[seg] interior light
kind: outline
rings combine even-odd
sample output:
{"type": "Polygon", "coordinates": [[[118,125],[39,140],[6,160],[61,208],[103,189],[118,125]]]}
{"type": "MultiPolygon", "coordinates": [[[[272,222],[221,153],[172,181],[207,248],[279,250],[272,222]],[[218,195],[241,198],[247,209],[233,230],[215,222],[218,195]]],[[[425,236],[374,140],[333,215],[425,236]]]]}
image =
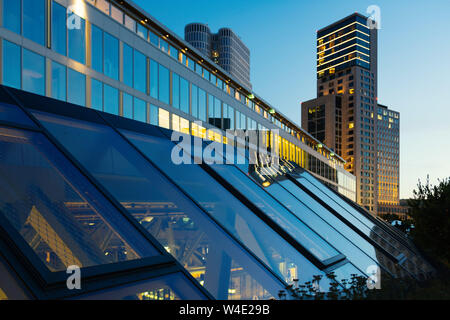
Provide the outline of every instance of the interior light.
{"type": "Polygon", "coordinates": [[[271,114],[275,114],[276,113],[275,109],[271,108],[270,110],[269,108],[269,113],[271,114]]]}
{"type": "Polygon", "coordinates": [[[268,187],[272,184],[268,181],[264,181],[262,184],[263,187],[268,187]]]}

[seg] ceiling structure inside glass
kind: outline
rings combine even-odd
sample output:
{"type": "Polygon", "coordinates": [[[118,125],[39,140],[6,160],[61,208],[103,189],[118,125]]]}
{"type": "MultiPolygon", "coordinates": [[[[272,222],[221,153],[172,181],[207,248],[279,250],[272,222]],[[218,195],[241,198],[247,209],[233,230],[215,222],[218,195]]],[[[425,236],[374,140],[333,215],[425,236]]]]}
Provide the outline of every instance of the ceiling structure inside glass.
{"type": "Polygon", "coordinates": [[[316,276],[323,276],[318,287],[326,292],[331,280],[324,276],[333,272],[339,285],[354,275],[369,277],[376,271],[382,278],[408,277],[420,280],[429,276],[434,271],[404,235],[322,183],[310,173],[292,163],[282,161],[275,166],[262,159],[256,164],[249,164],[250,149],[234,148],[233,152],[246,162],[223,164],[209,162],[212,158],[224,160],[224,153],[216,150],[203,163],[197,162],[195,148],[206,149],[211,142],[191,142],[194,148],[184,154],[187,164],[175,164],[172,157],[177,141],[171,141],[171,131],[165,129],[5,87],[0,87],[0,269],[5,276],[0,281],[0,294],[9,299],[138,299],[142,300],[183,299],[276,299],[279,292],[294,283],[311,281],[316,276]],[[83,289],[70,291],[66,286],[67,268],[74,265],[83,269],[83,289]]]}

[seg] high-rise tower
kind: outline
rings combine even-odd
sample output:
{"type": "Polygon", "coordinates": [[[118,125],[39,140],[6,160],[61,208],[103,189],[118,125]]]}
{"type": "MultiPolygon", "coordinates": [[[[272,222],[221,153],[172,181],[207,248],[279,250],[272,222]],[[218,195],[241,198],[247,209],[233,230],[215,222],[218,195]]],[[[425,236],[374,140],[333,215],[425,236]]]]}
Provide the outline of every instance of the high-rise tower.
{"type": "Polygon", "coordinates": [[[318,133],[328,138],[327,145],[332,148],[347,161],[346,169],[357,177],[357,202],[373,212],[377,212],[377,148],[376,144],[377,130],[376,116],[377,112],[377,28],[372,28],[373,22],[361,14],[355,13],[317,31],[317,99],[311,100],[302,104],[302,126],[319,139],[318,133]],[[317,121],[313,114],[317,112],[317,108],[325,110],[323,121],[317,121]],[[332,98],[321,98],[328,96],[336,96],[340,99],[332,98]]]}
{"type": "Polygon", "coordinates": [[[220,28],[216,34],[211,33],[210,29],[207,24],[196,23],[192,23],[185,26],[185,40],[201,52],[212,59],[212,60],[242,83],[242,85],[249,89],[253,88],[250,82],[250,51],[238,36],[230,28],[220,28]]]}

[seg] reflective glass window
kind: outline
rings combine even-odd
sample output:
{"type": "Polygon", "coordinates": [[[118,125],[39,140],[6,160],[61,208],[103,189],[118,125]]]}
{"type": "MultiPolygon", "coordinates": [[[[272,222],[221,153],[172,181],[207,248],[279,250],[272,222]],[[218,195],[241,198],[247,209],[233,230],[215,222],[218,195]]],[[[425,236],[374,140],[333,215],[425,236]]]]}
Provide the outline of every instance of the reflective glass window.
{"type": "Polygon", "coordinates": [[[66,70],[66,66],[60,64],[56,62],[52,61],[52,74],[51,83],[52,97],[59,100],[65,101],[66,99],[66,78],[67,74],[66,70]]]}
{"type": "Polygon", "coordinates": [[[150,60],[150,96],[156,99],[158,99],[158,63],[151,59],[150,60]]]}
{"type": "Polygon", "coordinates": [[[172,73],[172,106],[175,108],[179,109],[180,107],[180,77],[178,74],[174,73],[172,73]]]}
{"type": "Polygon", "coordinates": [[[30,247],[50,271],[65,271],[70,264],[82,267],[111,263],[157,255],[156,249],[147,242],[102,196],[41,134],[9,129],[0,128],[0,149],[3,156],[0,159],[0,211],[2,216],[30,247]]]}
{"type": "Polygon", "coordinates": [[[279,225],[319,260],[324,261],[340,254],[333,247],[290,212],[279,203],[234,166],[226,165],[217,165],[211,165],[217,172],[234,187],[240,191],[243,195],[260,209],[275,222],[279,225]]]}
{"type": "Polygon", "coordinates": [[[123,46],[123,82],[127,85],[131,87],[133,87],[133,48],[124,43],[123,46]]]}
{"type": "Polygon", "coordinates": [[[115,88],[108,85],[104,84],[104,112],[110,113],[116,115],[120,114],[119,113],[119,93],[118,89],[115,88]]]}
{"type": "Polygon", "coordinates": [[[137,26],[137,34],[142,38],[146,40],[147,40],[147,28],[142,25],[138,23],[137,26]]]}
{"type": "Polygon", "coordinates": [[[52,33],[51,31],[52,37],[52,50],[53,50],[65,56],[67,51],[66,47],[67,43],[67,23],[66,8],[52,0],[52,33]]]}
{"type": "Polygon", "coordinates": [[[130,118],[128,119],[133,119],[133,96],[130,95],[126,93],[123,93],[123,117],[130,118]]]}
{"type": "Polygon", "coordinates": [[[74,70],[68,67],[68,82],[67,101],[71,103],[77,104],[85,107],[86,101],[86,77],[85,75],[74,70]]]}
{"type": "Polygon", "coordinates": [[[110,127],[58,117],[36,115],[46,127],[82,164],[142,225],[149,232],[210,292],[217,298],[269,298],[277,294],[282,285],[267,272],[244,250],[174,185],[170,183],[160,171],[148,162],[110,127]],[[91,157],[94,152],[97,156],[91,157]]]}
{"type": "Polygon", "coordinates": [[[119,43],[118,39],[109,34],[105,32],[104,35],[104,71],[105,75],[118,81],[119,75],[119,43]]]}
{"type": "Polygon", "coordinates": [[[147,64],[145,55],[144,55],[140,52],[136,50],[134,50],[134,61],[133,65],[134,69],[134,88],[144,93],[148,92],[147,91],[147,64]]]}
{"type": "Polygon", "coordinates": [[[136,282],[107,289],[81,296],[76,298],[90,300],[161,300],[202,300],[206,298],[196,287],[180,273],[166,275],[158,278],[136,282]]]}
{"type": "Polygon", "coordinates": [[[161,39],[160,40],[160,49],[164,52],[168,53],[169,51],[168,43],[165,40],[161,39]]]}
{"type": "Polygon", "coordinates": [[[42,56],[26,49],[23,49],[23,57],[22,80],[22,88],[23,90],[42,95],[45,95],[45,58],[42,56]]]}
{"type": "MultiPolygon", "coordinates": [[[[327,237],[331,243],[348,257],[348,259],[358,267],[365,272],[369,266],[379,264],[388,268],[389,261],[387,257],[377,250],[363,238],[357,234],[349,227],[298,187],[284,182],[283,185],[289,193],[302,203],[300,205],[297,200],[294,205],[292,201],[288,208],[297,214],[301,214],[305,222],[317,230],[321,230],[321,234],[327,237]],[[338,231],[343,237],[336,237],[336,232],[333,232],[329,226],[338,231]],[[353,247],[348,244],[348,240],[360,250],[349,250],[353,247]],[[304,214],[305,211],[313,212],[316,214],[304,214]],[[310,209],[304,209],[300,211],[299,208],[305,208],[305,206],[310,209]],[[359,253],[361,249],[364,254],[359,253]]],[[[279,190],[276,194],[283,203],[287,198],[283,191],[279,190]]],[[[273,184],[270,188],[279,188],[279,185],[273,184]]],[[[395,269],[390,270],[396,273],[395,269]]]]}
{"type": "Polygon", "coordinates": [[[68,30],[68,57],[83,64],[85,64],[85,53],[86,49],[85,32],[85,20],[74,13],[72,13],[67,19],[73,19],[74,23],[68,30]]]}
{"type": "Polygon", "coordinates": [[[198,118],[206,122],[206,109],[207,111],[206,104],[206,92],[203,90],[199,88],[198,91],[198,101],[199,111],[198,118]]]}
{"type": "Polygon", "coordinates": [[[192,93],[191,96],[191,114],[196,118],[198,118],[198,87],[194,85],[192,85],[191,88],[192,93]]]}
{"type": "Polygon", "coordinates": [[[158,107],[154,105],[150,105],[150,124],[158,126],[159,124],[159,112],[158,107]]]}
{"type": "Polygon", "coordinates": [[[23,36],[29,39],[42,45],[45,45],[45,0],[23,0],[23,36]]]}
{"type": "Polygon", "coordinates": [[[164,103],[169,104],[170,94],[170,74],[169,70],[165,67],[161,65],[159,65],[159,100],[164,103]]]}
{"type": "Polygon", "coordinates": [[[140,99],[136,98],[134,98],[134,119],[143,122],[147,122],[147,107],[146,102],[140,99]]]}
{"type": "Polygon", "coordinates": [[[98,27],[92,24],[91,29],[91,59],[92,69],[93,69],[101,73],[103,73],[103,31],[98,27]]]}
{"type": "Polygon", "coordinates": [[[103,111],[103,84],[102,82],[92,78],[91,81],[91,108],[101,111],[103,111]]]}
{"type": "Polygon", "coordinates": [[[21,89],[21,47],[15,44],[5,40],[3,40],[3,63],[2,67],[3,75],[3,84],[14,88],[21,89]]]}
{"type": "Polygon", "coordinates": [[[159,47],[159,38],[156,34],[151,31],[149,31],[149,39],[151,43],[158,47],[159,47]]]}
{"type": "Polygon", "coordinates": [[[170,56],[177,60],[178,60],[179,51],[174,47],[170,45],[169,48],[170,52],[170,56]]]}
{"type": "Polygon", "coordinates": [[[8,29],[18,34],[21,34],[21,0],[3,0],[3,6],[2,10],[3,14],[3,26],[8,29]]]}
{"type": "Polygon", "coordinates": [[[2,276],[0,279],[0,301],[11,300],[26,300],[31,299],[30,295],[27,292],[24,287],[22,282],[18,279],[14,272],[8,264],[3,260],[0,255],[0,273],[2,276]]]}
{"type": "Polygon", "coordinates": [[[297,279],[307,281],[311,280],[313,275],[321,275],[321,271],[311,263],[272,229],[267,225],[201,168],[194,164],[174,164],[172,153],[177,151],[172,145],[156,137],[146,137],[128,134],[129,139],[156,164],[188,194],[208,212],[226,229],[238,239],[277,274],[288,282],[297,279]]]}
{"type": "Polygon", "coordinates": [[[180,107],[181,111],[185,112],[185,113],[189,114],[189,82],[183,78],[181,76],[180,79],[180,107]]]}

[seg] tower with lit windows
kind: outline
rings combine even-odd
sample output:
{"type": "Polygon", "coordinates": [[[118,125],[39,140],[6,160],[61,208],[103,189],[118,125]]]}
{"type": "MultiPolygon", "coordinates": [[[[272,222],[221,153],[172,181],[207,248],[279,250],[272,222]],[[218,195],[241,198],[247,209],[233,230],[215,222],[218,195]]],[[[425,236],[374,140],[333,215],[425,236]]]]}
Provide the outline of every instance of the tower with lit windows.
{"type": "Polygon", "coordinates": [[[372,27],[371,20],[361,14],[355,13],[317,31],[317,98],[306,102],[302,103],[302,126],[319,139],[319,134],[334,141],[326,141],[327,145],[346,160],[346,170],[355,175],[357,183],[357,202],[372,212],[377,212],[377,125],[376,121],[377,107],[377,29],[372,27]],[[323,113],[323,119],[316,118],[323,113]],[[326,96],[334,96],[338,98],[331,98],[326,96]]]}

